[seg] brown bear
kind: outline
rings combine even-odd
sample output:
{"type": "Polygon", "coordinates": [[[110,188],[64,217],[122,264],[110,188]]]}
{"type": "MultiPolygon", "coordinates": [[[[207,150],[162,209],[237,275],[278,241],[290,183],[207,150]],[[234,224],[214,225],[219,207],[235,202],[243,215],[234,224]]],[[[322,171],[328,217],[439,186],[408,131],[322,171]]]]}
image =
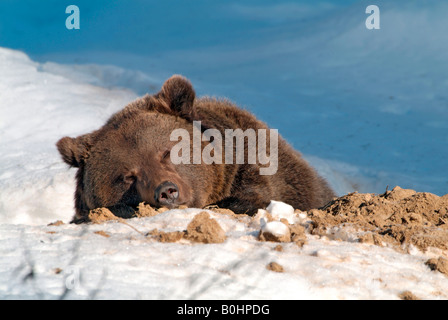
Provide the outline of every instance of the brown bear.
{"type": "MultiPolygon", "coordinates": [[[[90,210],[99,207],[106,207],[119,216],[129,216],[141,201],[156,207],[175,208],[180,205],[202,208],[212,204],[232,210],[236,213],[255,214],[259,208],[265,208],[271,200],[282,201],[302,210],[321,207],[334,197],[334,193],[328,185],[285,140],[278,136],[274,142],[266,124],[256,119],[254,115],[239,108],[229,101],[206,97],[197,98],[190,82],[182,76],[174,75],[164,83],[160,92],[154,95],[147,95],[133,102],[115,114],[98,130],[75,138],[65,137],[57,141],[57,147],[64,161],[71,166],[77,168],[75,199],[75,222],[85,220],[90,210]],[[269,156],[276,152],[277,168],[269,174],[260,174],[262,168],[268,168],[266,162],[256,161],[249,162],[253,148],[248,136],[244,136],[243,159],[237,152],[237,143],[233,146],[226,140],[225,145],[219,140],[219,134],[226,137],[230,129],[242,132],[266,132],[265,147],[262,151],[269,156]],[[173,140],[173,132],[182,132],[200,144],[188,143],[188,149],[179,148],[180,136],[173,140]],[[198,155],[207,154],[216,161],[198,161],[198,155]],[[172,161],[182,153],[184,162],[172,161]],[[207,136],[206,131],[215,134],[207,136]]],[[[232,141],[238,139],[229,135],[232,141]]],[[[256,146],[263,146],[258,140],[256,146]]]]}

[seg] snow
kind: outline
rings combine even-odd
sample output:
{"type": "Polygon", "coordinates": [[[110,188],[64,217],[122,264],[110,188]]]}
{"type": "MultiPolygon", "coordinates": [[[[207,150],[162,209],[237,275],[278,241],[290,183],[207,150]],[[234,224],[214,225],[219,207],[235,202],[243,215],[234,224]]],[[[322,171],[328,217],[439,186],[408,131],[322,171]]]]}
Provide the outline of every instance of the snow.
{"type": "Polygon", "coordinates": [[[41,2],[26,0],[19,2],[5,1],[0,3],[0,249],[0,298],[77,298],[260,299],[395,299],[406,289],[423,299],[448,299],[448,277],[430,270],[423,262],[439,253],[414,250],[405,254],[390,248],[357,243],[351,234],[334,230],[326,239],[307,234],[308,243],[301,248],[293,243],[282,243],[283,251],[274,250],[278,243],[257,241],[264,214],[269,211],[276,221],[264,224],[278,227],[280,219],[307,224],[305,213],[295,213],[284,204],[273,202],[271,208],[260,208],[258,222],[239,221],[224,215],[210,213],[226,232],[227,240],[223,244],[160,243],[142,235],[155,228],[168,232],[184,230],[199,209],[171,210],[153,217],[94,225],[46,225],[56,220],[69,221],[73,214],[74,171],[63,164],[54,145],[63,136],[76,136],[98,128],[114,112],[144,93],[157,91],[164,80],[174,73],[184,74],[191,79],[199,95],[225,96],[253,112],[281,134],[325,177],[340,195],[356,190],[379,193],[396,185],[442,195],[448,193],[446,162],[448,157],[447,92],[447,24],[448,4],[440,1],[376,1],[381,10],[381,30],[367,31],[364,24],[367,1],[239,2],[179,2],[174,10],[167,2],[133,1],[77,1],[81,11],[81,29],[73,32],[65,29],[65,8],[56,0],[41,2]],[[264,267],[273,260],[284,267],[284,273],[271,272],[264,267]],[[94,231],[108,232],[109,238],[94,231]]]}
{"type": "Polygon", "coordinates": [[[268,211],[274,219],[279,220],[283,218],[287,220],[291,224],[295,223],[295,221],[294,208],[290,205],[279,201],[271,200],[270,204],[266,207],[266,211],[268,211]]]}
{"type": "Polygon", "coordinates": [[[262,223],[262,227],[261,229],[263,233],[269,233],[277,237],[280,237],[288,234],[288,227],[283,223],[279,221],[275,221],[267,222],[263,220],[262,223]]]}
{"type": "Polygon", "coordinates": [[[226,233],[228,239],[222,244],[160,243],[143,235],[154,228],[167,232],[184,230],[199,209],[170,210],[150,218],[128,219],[125,224],[113,220],[99,225],[83,225],[37,226],[4,224],[0,226],[0,298],[5,299],[24,298],[57,299],[62,297],[68,299],[296,299],[398,299],[398,295],[407,289],[419,297],[430,299],[447,299],[448,278],[442,274],[432,272],[423,264],[427,256],[417,251],[412,254],[404,254],[392,249],[357,243],[347,243],[308,235],[308,243],[302,249],[293,243],[283,243],[283,251],[274,250],[278,243],[257,241],[258,230],[244,221],[237,221],[229,216],[210,212],[211,217],[216,219],[226,233]],[[283,273],[268,271],[265,266],[273,261],[285,267],[283,273]],[[99,231],[107,232],[109,238],[95,232],[99,231]]]}

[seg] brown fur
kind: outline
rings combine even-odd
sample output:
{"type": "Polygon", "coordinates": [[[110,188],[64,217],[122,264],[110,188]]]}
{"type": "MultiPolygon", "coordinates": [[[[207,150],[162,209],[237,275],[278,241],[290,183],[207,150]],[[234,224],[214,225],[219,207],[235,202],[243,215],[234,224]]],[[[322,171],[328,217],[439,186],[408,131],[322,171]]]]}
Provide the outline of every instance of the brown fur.
{"type": "Polygon", "coordinates": [[[187,129],[192,137],[192,121],[197,120],[202,122],[203,129],[212,128],[217,129],[224,135],[224,129],[269,129],[266,125],[250,113],[237,107],[229,101],[209,98],[195,98],[195,92],[189,81],[181,76],[174,76],[167,80],[158,94],[145,96],[131,103],[121,111],[113,115],[101,129],[75,138],[65,137],[58,141],[57,146],[63,160],[73,167],[79,168],[76,177],[75,207],[76,211],[75,220],[85,218],[89,210],[99,207],[109,207],[116,215],[126,215],[143,200],[154,206],[154,189],[164,181],[171,181],[179,187],[179,198],[175,205],[186,205],[192,207],[203,207],[212,203],[230,209],[237,213],[253,214],[259,208],[263,208],[272,200],[284,201],[301,210],[321,207],[333,198],[334,194],[326,182],[304,161],[299,153],[295,151],[280,136],[278,147],[278,172],[273,175],[259,175],[259,164],[172,164],[167,154],[175,143],[169,139],[172,131],[177,128],[187,129]]]}

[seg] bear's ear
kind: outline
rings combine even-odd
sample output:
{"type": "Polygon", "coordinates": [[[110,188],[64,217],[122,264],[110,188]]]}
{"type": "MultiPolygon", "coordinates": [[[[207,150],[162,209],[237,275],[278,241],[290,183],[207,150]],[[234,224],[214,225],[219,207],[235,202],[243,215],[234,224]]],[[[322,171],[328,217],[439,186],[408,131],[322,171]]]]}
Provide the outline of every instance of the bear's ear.
{"type": "Polygon", "coordinates": [[[171,112],[181,117],[191,120],[195,118],[194,103],[195,96],[195,92],[192,85],[188,79],[179,75],[174,75],[167,80],[163,85],[161,91],[155,96],[164,101],[168,106],[171,112]]]}
{"type": "Polygon", "coordinates": [[[76,138],[66,137],[59,140],[56,144],[58,150],[61,155],[63,160],[68,164],[73,167],[78,167],[87,159],[91,145],[91,139],[89,135],[84,135],[76,138]]]}

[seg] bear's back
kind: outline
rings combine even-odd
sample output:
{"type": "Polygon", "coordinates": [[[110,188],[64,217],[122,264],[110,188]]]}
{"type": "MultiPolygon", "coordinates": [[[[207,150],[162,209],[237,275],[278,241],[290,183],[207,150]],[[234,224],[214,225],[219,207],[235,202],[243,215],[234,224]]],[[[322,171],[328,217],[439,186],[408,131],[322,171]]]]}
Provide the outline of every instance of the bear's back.
{"type": "Polygon", "coordinates": [[[207,97],[203,97],[195,100],[195,107],[198,117],[203,123],[203,125],[215,128],[221,131],[225,129],[241,129],[244,131],[248,129],[268,129],[267,125],[256,118],[252,113],[237,106],[228,100],[224,99],[219,99],[207,97]]]}
{"type": "MultiPolygon", "coordinates": [[[[301,154],[293,148],[279,134],[278,139],[278,170],[273,176],[264,176],[265,180],[269,185],[270,195],[273,199],[281,200],[303,210],[320,207],[324,205],[334,197],[334,193],[325,180],[321,178],[313,168],[303,159],[301,154]]],[[[224,129],[241,129],[244,131],[248,129],[256,130],[269,128],[265,123],[257,119],[253,114],[246,110],[240,108],[228,100],[205,97],[195,100],[195,105],[198,117],[206,127],[212,127],[217,129],[224,133],[224,129]]],[[[258,170],[257,173],[249,177],[250,180],[261,180],[262,177],[258,176],[258,170]]],[[[243,170],[248,169],[243,166],[243,170]]]]}

